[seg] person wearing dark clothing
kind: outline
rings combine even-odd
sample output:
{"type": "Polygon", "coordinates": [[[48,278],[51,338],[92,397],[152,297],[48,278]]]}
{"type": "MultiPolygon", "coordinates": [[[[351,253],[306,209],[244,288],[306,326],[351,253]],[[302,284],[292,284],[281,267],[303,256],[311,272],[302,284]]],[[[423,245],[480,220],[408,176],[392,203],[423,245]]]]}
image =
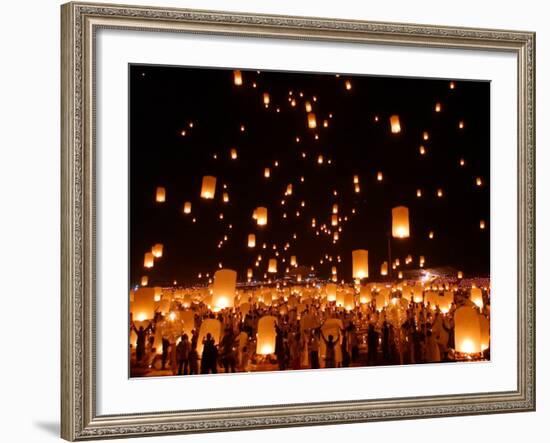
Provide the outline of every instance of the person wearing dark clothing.
{"type": "Polygon", "coordinates": [[[228,328],[222,339],[220,343],[220,360],[225,372],[236,372],[236,358],[234,346],[235,346],[235,337],[231,328],[228,328]]]}
{"type": "Polygon", "coordinates": [[[277,360],[279,366],[279,370],[286,370],[286,355],[284,341],[284,331],[276,323],[275,327],[276,333],[275,348],[275,352],[277,360]]]}
{"type": "Polygon", "coordinates": [[[189,358],[190,344],[187,334],[183,334],[181,340],[177,346],[178,371],[178,375],[187,375],[188,371],[189,358]]]}
{"type": "Polygon", "coordinates": [[[339,333],[334,341],[334,336],[330,335],[326,339],[321,330],[321,336],[324,342],[326,347],[325,358],[325,368],[334,368],[336,365],[336,346],[340,339],[339,333]]]}
{"type": "Polygon", "coordinates": [[[145,328],[142,326],[136,329],[135,323],[132,323],[132,330],[136,333],[137,337],[136,350],[136,358],[137,362],[141,362],[142,359],[145,353],[146,341],[147,335],[152,329],[152,322],[145,328]]]}
{"type": "Polygon", "coordinates": [[[217,365],[218,351],[215,342],[210,333],[208,333],[203,341],[203,349],[201,361],[201,374],[217,373],[217,365]]]}
{"type": "Polygon", "coordinates": [[[378,339],[378,335],[373,324],[369,324],[367,336],[368,350],[368,365],[376,365],[377,355],[378,339]]]}
{"type": "Polygon", "coordinates": [[[383,357],[386,364],[390,362],[391,357],[390,348],[389,335],[390,337],[390,324],[386,321],[384,321],[382,329],[382,345],[383,357]]]}
{"type": "Polygon", "coordinates": [[[166,365],[166,362],[168,358],[168,353],[170,345],[170,343],[168,339],[164,337],[162,339],[162,365],[161,369],[164,370],[166,365]]]}
{"type": "Polygon", "coordinates": [[[191,344],[191,349],[189,353],[189,375],[199,374],[198,365],[198,361],[199,359],[197,350],[196,345],[191,344]]]}

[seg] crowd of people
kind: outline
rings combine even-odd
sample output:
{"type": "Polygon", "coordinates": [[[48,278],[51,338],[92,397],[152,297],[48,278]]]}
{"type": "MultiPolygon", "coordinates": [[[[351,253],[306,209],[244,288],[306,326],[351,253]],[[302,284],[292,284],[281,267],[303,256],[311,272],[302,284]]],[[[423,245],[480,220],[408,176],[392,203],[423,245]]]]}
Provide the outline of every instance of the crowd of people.
{"type": "MultiPolygon", "coordinates": [[[[457,360],[454,339],[454,313],[459,306],[473,305],[465,291],[457,291],[449,312],[442,312],[438,306],[405,300],[397,295],[393,302],[378,310],[374,303],[360,304],[350,310],[339,307],[333,302],[322,304],[315,300],[302,310],[282,308],[282,304],[269,306],[251,303],[247,312],[240,311],[239,307],[213,312],[203,303],[198,303],[189,308],[175,307],[176,311],[193,309],[194,315],[194,328],[188,333],[173,335],[163,334],[163,316],[159,314],[146,326],[131,325],[136,337],[131,356],[132,372],[144,375],[163,375],[167,371],[174,375],[185,375],[266,370],[287,370],[448,362],[457,360]],[[265,355],[255,352],[259,319],[265,316],[275,316],[275,345],[272,353],[265,355]],[[220,323],[220,337],[207,333],[199,344],[200,325],[207,319],[217,319],[220,323]],[[163,350],[157,353],[159,344],[163,350]]],[[[489,295],[484,291],[484,306],[480,313],[488,319],[490,315],[489,295]]],[[[477,358],[489,359],[489,347],[477,358]]]]}

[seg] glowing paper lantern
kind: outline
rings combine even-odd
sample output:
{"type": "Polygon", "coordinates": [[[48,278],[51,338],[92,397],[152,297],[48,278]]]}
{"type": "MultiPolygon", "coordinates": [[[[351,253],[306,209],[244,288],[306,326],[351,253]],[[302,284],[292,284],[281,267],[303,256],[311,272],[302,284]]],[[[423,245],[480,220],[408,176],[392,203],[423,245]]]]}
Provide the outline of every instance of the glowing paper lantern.
{"type": "Polygon", "coordinates": [[[372,301],[372,297],[371,288],[368,286],[361,286],[360,291],[359,298],[359,302],[362,304],[370,303],[372,301]]]}
{"type": "Polygon", "coordinates": [[[265,92],[264,94],[263,92],[263,102],[266,107],[269,105],[270,101],[270,97],[269,93],[265,92]]]}
{"type": "Polygon", "coordinates": [[[164,187],[157,187],[156,190],[156,202],[160,203],[165,202],[166,198],[166,191],[164,187]]]}
{"type": "Polygon", "coordinates": [[[338,224],[338,216],[335,214],[333,214],[331,218],[331,225],[333,226],[337,226],[338,224]]]}
{"type": "Polygon", "coordinates": [[[259,207],[257,208],[256,209],[256,217],[257,225],[262,226],[263,226],[267,224],[268,217],[268,213],[267,208],[263,207],[259,207]]]}
{"type": "Polygon", "coordinates": [[[210,176],[204,176],[202,182],[201,194],[201,198],[208,199],[213,199],[215,194],[216,186],[216,177],[210,176]]]}
{"type": "Polygon", "coordinates": [[[276,331],[275,326],[277,321],[276,317],[272,316],[264,316],[259,319],[258,324],[257,340],[256,349],[256,353],[262,355],[266,355],[273,354],[275,351],[276,331]]]}
{"type": "Polygon", "coordinates": [[[141,279],[141,286],[147,286],[148,284],[148,276],[142,276],[141,279]]]}
{"type": "Polygon", "coordinates": [[[423,287],[419,285],[415,285],[412,289],[412,293],[413,301],[416,303],[422,303],[423,301],[423,287]]]}
{"type": "Polygon", "coordinates": [[[234,78],[234,84],[237,86],[241,86],[243,83],[242,74],[240,70],[236,70],[233,72],[234,78]]]}
{"type": "Polygon", "coordinates": [[[484,220],[480,220],[480,222],[479,226],[481,230],[484,230],[486,226],[486,224],[484,220]]]}
{"type": "Polygon", "coordinates": [[[470,293],[470,300],[480,309],[482,309],[484,305],[483,300],[482,293],[481,289],[476,287],[477,288],[471,288],[470,293]]]}
{"type": "Polygon", "coordinates": [[[270,168],[266,168],[268,167],[264,168],[264,176],[265,178],[269,178],[270,176],[270,168]]]}
{"type": "Polygon", "coordinates": [[[197,346],[197,351],[200,357],[202,355],[203,347],[203,341],[206,337],[209,332],[217,345],[220,343],[220,340],[222,328],[221,322],[216,319],[208,318],[202,321],[200,328],[197,346]]]}
{"type": "Polygon", "coordinates": [[[454,292],[450,291],[445,291],[443,295],[439,297],[438,304],[440,310],[444,313],[448,313],[451,308],[452,304],[454,301],[454,292]]]}
{"type": "Polygon", "coordinates": [[[316,118],[315,114],[310,112],[307,117],[308,123],[308,128],[313,129],[315,129],[317,126],[316,118]]]}
{"type": "Polygon", "coordinates": [[[380,170],[377,174],[377,181],[381,182],[383,179],[383,174],[380,170]]]}
{"type": "Polygon", "coordinates": [[[305,108],[306,112],[310,113],[312,111],[312,107],[310,102],[308,101],[306,101],[305,104],[305,108]]]}
{"type": "Polygon", "coordinates": [[[398,115],[393,115],[389,117],[391,118],[390,119],[391,133],[396,134],[401,132],[400,120],[398,115]]]}
{"type": "Polygon", "coordinates": [[[349,311],[353,310],[355,307],[355,300],[354,293],[352,292],[346,292],[344,296],[344,300],[343,305],[346,310],[349,311]]]}
{"type": "Polygon", "coordinates": [[[212,305],[214,309],[222,309],[230,307],[233,307],[235,294],[237,274],[236,271],[228,269],[220,269],[214,273],[214,280],[212,288],[212,305]]]}
{"type": "Polygon", "coordinates": [[[255,234],[249,234],[248,237],[248,247],[250,248],[254,248],[256,245],[256,238],[255,234]]]}
{"type": "Polygon", "coordinates": [[[469,307],[460,307],[455,313],[454,318],[455,326],[454,330],[455,340],[455,347],[458,352],[471,354],[481,352],[481,328],[478,311],[469,307]]]}
{"type": "Polygon", "coordinates": [[[441,112],[441,105],[439,102],[435,104],[435,112],[441,112]]]}
{"type": "Polygon", "coordinates": [[[327,284],[325,289],[327,297],[327,301],[331,302],[335,302],[337,297],[337,285],[333,283],[328,283],[330,284],[327,284]]]}
{"type": "Polygon", "coordinates": [[[148,252],[146,252],[144,258],[144,267],[147,268],[152,268],[154,265],[154,257],[152,253],[148,252]]]}
{"type": "Polygon", "coordinates": [[[161,258],[163,254],[163,244],[158,243],[160,244],[155,244],[152,248],[151,252],[155,258],[161,258]]]}
{"type": "Polygon", "coordinates": [[[410,236],[409,221],[409,212],[407,207],[403,206],[399,206],[392,209],[392,236],[395,238],[407,238],[410,236]]]}
{"type": "Polygon", "coordinates": [[[296,257],[295,255],[292,255],[290,261],[290,265],[295,267],[297,266],[297,262],[296,257]]]}
{"type": "Polygon", "coordinates": [[[277,273],[277,260],[275,259],[269,259],[268,266],[268,273],[277,273]]]}
{"type": "Polygon", "coordinates": [[[152,320],[155,315],[155,309],[156,305],[155,300],[155,289],[147,287],[148,288],[140,288],[134,291],[134,297],[133,301],[130,305],[130,310],[134,321],[139,321],[152,320]]]}
{"type": "Polygon", "coordinates": [[[458,279],[462,279],[463,277],[463,273],[462,271],[458,271],[457,273],[457,277],[458,279]]]}
{"type": "Polygon", "coordinates": [[[368,278],[369,274],[368,269],[368,251],[363,249],[361,249],[352,251],[352,278],[357,279],[368,278]]]}
{"type": "Polygon", "coordinates": [[[385,261],[381,264],[380,272],[381,276],[387,276],[388,274],[388,263],[389,262],[385,261]]]}
{"type": "Polygon", "coordinates": [[[236,158],[238,157],[236,148],[232,148],[230,151],[230,155],[232,160],[238,159],[236,158]]]}
{"type": "Polygon", "coordinates": [[[227,192],[224,192],[222,196],[223,200],[224,204],[225,203],[229,202],[229,196],[227,192]]]}
{"type": "Polygon", "coordinates": [[[252,268],[247,268],[247,278],[250,279],[253,277],[253,272],[252,268]]]}
{"type": "Polygon", "coordinates": [[[184,214],[190,214],[191,212],[192,205],[190,201],[184,203],[184,207],[183,210],[184,214]]]}

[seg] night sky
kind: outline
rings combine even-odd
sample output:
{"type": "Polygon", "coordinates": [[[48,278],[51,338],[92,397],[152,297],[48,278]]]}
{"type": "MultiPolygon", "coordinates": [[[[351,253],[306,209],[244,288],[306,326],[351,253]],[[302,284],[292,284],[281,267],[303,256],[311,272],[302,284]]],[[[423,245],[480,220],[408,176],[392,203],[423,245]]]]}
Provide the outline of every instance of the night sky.
{"type": "Polygon", "coordinates": [[[332,265],[338,266],[338,278],[351,281],[351,250],[368,248],[370,280],[376,281],[382,261],[388,260],[387,239],[391,231],[391,208],[400,205],[409,207],[411,238],[392,240],[392,259],[412,254],[414,262],[402,269],[417,269],[420,254],[426,257],[425,267],[453,266],[470,276],[487,276],[489,272],[490,206],[489,184],[490,160],[490,82],[456,81],[452,90],[449,79],[440,80],[290,72],[242,71],[243,86],[233,85],[233,70],[131,65],[129,69],[130,85],[130,284],[137,285],[142,275],[149,275],[149,285],[198,284],[197,273],[216,272],[219,263],[238,272],[238,281],[245,281],[247,267],[254,267],[254,278],[262,278],[269,258],[275,258],[273,244],[278,246],[279,277],[283,274],[291,255],[296,255],[299,265],[315,266],[318,277],[329,279],[332,265]],[[340,217],[349,216],[336,243],[331,235],[314,235],[323,223],[330,229],[332,203],[338,203],[340,217]],[[203,175],[217,176],[216,195],[212,201],[199,198],[203,175]],[[151,270],[143,268],[144,255],[156,243],[164,243],[164,253],[151,270]],[[268,226],[258,227],[251,213],[258,206],[268,207],[268,226]],[[317,121],[317,129],[307,127],[306,99],[311,102],[317,121]],[[401,133],[391,134],[389,116],[399,114],[401,133]],[[166,187],[166,203],[155,202],[156,186],[166,187]],[[247,248],[248,233],[256,233],[256,248],[247,248]],[[183,214],[183,202],[192,201],[192,214],[183,214]],[[360,193],[354,193],[353,175],[359,175],[360,193]],[[293,183],[293,196],[283,196],[288,183],[293,183]],[[270,106],[263,106],[264,91],[270,93],[270,106]],[[335,258],[333,263],[318,261],[327,254],[335,258]],[[237,148],[238,160],[231,160],[230,148],[237,148]],[[259,253],[263,259],[258,269],[253,265],[259,253]],[[264,167],[271,169],[271,178],[264,178],[264,167]],[[229,203],[222,203],[223,191],[229,194],[229,203]],[[383,182],[377,182],[377,171],[383,171],[383,182]],[[436,196],[438,187],[444,191],[442,199],[436,196]],[[311,219],[316,217],[317,229],[311,228],[311,219]],[[441,103],[441,112],[435,112],[435,103],[441,103]],[[423,131],[429,131],[429,140],[423,140],[423,131]],[[482,177],[482,186],[476,186],[476,177],[482,177]],[[426,155],[419,154],[421,144],[426,148],[426,155]],[[322,166],[317,161],[319,154],[325,158],[322,166]],[[484,220],[487,228],[480,230],[480,220],[484,220]],[[429,240],[428,231],[434,231],[435,237],[429,240]],[[287,99],[297,99],[295,108],[287,99]],[[422,190],[422,198],[416,196],[417,188],[422,190]],[[351,89],[346,89],[346,81],[351,81],[351,89]],[[291,248],[282,251],[288,241],[291,248]],[[217,246],[226,234],[222,247],[217,246]],[[335,263],[339,254],[343,262],[335,263]]]}

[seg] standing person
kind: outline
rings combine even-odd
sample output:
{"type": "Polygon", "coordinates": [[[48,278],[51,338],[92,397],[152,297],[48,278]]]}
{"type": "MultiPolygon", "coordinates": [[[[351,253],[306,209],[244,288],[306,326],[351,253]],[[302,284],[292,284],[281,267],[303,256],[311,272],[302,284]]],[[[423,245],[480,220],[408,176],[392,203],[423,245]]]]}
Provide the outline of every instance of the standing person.
{"type": "Polygon", "coordinates": [[[196,344],[194,346],[192,343],[191,348],[189,354],[189,375],[194,375],[199,373],[198,365],[198,361],[199,359],[196,344]]]}
{"type": "Polygon", "coordinates": [[[171,371],[173,375],[177,375],[178,367],[177,351],[177,347],[175,341],[171,343],[170,344],[170,365],[171,371]]]}
{"type": "Polygon", "coordinates": [[[132,322],[132,328],[137,335],[136,350],[136,360],[139,364],[141,362],[145,353],[146,341],[147,335],[152,328],[152,322],[145,328],[142,326],[136,329],[135,323],[132,322]]]}
{"type": "Polygon", "coordinates": [[[201,361],[201,374],[217,373],[217,365],[218,351],[211,333],[208,333],[203,341],[203,349],[201,361]]]}
{"type": "Polygon", "coordinates": [[[370,323],[368,327],[367,337],[368,347],[368,365],[376,365],[377,356],[378,338],[378,334],[375,328],[374,324],[370,323]]]}
{"type": "Polygon", "coordinates": [[[223,366],[226,373],[230,371],[234,373],[236,366],[236,358],[234,346],[235,344],[235,337],[232,329],[228,327],[220,343],[220,352],[221,362],[223,366]]]}
{"type": "Polygon", "coordinates": [[[178,375],[187,375],[188,369],[189,359],[190,343],[187,334],[183,334],[180,341],[177,346],[178,370],[178,375]]]}
{"type": "Polygon", "coordinates": [[[285,359],[284,332],[276,323],[275,327],[276,331],[275,351],[276,357],[278,362],[279,370],[285,370],[286,368],[285,359]]]}
{"type": "Polygon", "coordinates": [[[167,362],[170,344],[169,340],[165,337],[162,337],[162,365],[161,369],[165,371],[166,362],[167,362]]]}
{"type": "Polygon", "coordinates": [[[311,337],[309,341],[310,359],[310,364],[312,369],[317,369],[320,367],[319,360],[319,347],[320,343],[319,338],[319,329],[313,329],[311,333],[311,337]]]}
{"type": "Polygon", "coordinates": [[[382,328],[382,347],[384,362],[386,364],[390,363],[391,354],[390,351],[390,342],[389,338],[390,334],[390,324],[385,320],[384,320],[382,328]]]}
{"type": "Polygon", "coordinates": [[[338,334],[336,339],[336,341],[331,333],[326,339],[322,331],[321,330],[321,337],[324,342],[326,347],[325,358],[325,368],[336,368],[336,346],[340,338],[340,334],[338,334]]]}

